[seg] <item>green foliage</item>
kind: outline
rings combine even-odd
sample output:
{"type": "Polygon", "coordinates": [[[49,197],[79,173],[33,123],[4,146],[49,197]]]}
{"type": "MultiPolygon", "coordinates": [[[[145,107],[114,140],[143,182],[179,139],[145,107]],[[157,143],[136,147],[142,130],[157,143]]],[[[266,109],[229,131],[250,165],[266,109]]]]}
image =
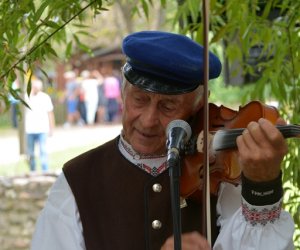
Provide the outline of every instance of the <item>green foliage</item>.
{"type": "MultiPolygon", "coordinates": [[[[230,64],[238,62],[241,67],[243,75],[250,74],[254,76],[259,74],[261,78],[246,87],[240,87],[243,98],[241,96],[241,102],[257,99],[263,101],[277,101],[280,114],[290,123],[300,124],[300,100],[299,96],[300,84],[300,55],[299,51],[300,37],[300,2],[291,0],[272,0],[268,1],[212,0],[210,4],[210,45],[212,50],[221,45],[223,49],[221,54],[230,64]],[[252,66],[248,61],[250,48],[254,46],[259,46],[261,50],[260,55],[261,61],[252,66]],[[269,18],[270,11],[275,9],[281,16],[274,19],[269,18]]],[[[289,152],[283,163],[283,180],[286,191],[285,198],[285,208],[290,211],[294,218],[297,230],[295,237],[295,243],[300,237],[299,205],[300,173],[299,141],[291,138],[288,142],[289,146],[289,152]]],[[[179,9],[176,22],[181,21],[181,32],[190,34],[196,41],[203,42],[202,13],[198,11],[202,1],[196,0],[184,0],[179,9]]],[[[237,88],[227,87],[229,97],[237,88]]],[[[295,246],[300,250],[300,245],[295,246]]],[[[220,97],[220,93],[215,94],[220,97]]]]}
{"type": "Polygon", "coordinates": [[[4,0],[0,2],[0,42],[3,49],[0,52],[0,74],[1,92],[0,101],[4,102],[5,107],[9,106],[8,97],[10,94],[17,98],[23,100],[19,92],[13,92],[11,86],[12,82],[16,80],[17,76],[26,76],[29,83],[27,87],[27,92],[30,92],[30,75],[34,72],[36,67],[41,63],[52,57],[58,57],[54,46],[57,44],[69,44],[65,53],[65,58],[70,58],[72,51],[75,47],[90,53],[90,48],[80,42],[79,36],[85,34],[83,30],[85,27],[80,25],[85,19],[85,15],[84,11],[88,9],[94,12],[95,15],[104,10],[101,0],[87,0],[83,1],[75,0],[67,0],[63,1],[57,0],[52,0],[34,1],[30,0],[16,1],[4,0]],[[65,27],[72,21],[68,28],[73,28],[73,32],[67,34],[65,27]]]}

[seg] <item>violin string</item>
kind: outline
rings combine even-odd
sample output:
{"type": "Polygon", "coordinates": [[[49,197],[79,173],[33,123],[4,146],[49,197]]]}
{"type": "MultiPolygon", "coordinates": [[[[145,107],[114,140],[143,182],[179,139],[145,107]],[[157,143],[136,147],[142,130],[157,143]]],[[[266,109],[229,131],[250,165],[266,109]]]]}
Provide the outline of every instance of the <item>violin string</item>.
{"type": "Polygon", "coordinates": [[[277,127],[281,132],[284,136],[286,138],[290,138],[295,136],[299,136],[300,132],[300,127],[296,125],[287,125],[283,126],[277,126],[277,127]]]}
{"type": "MultiPolygon", "coordinates": [[[[244,128],[235,128],[237,129],[225,130],[219,130],[218,133],[218,137],[216,145],[217,146],[217,150],[235,148],[236,146],[236,138],[240,135],[241,135],[244,130],[244,128]]],[[[282,126],[277,126],[277,127],[283,135],[285,138],[289,138],[293,137],[298,136],[300,135],[300,126],[296,125],[280,125],[282,126]]]]}
{"type": "Polygon", "coordinates": [[[235,140],[237,136],[241,135],[244,129],[242,128],[237,128],[239,129],[225,130],[219,130],[217,136],[215,143],[215,146],[216,150],[227,149],[231,148],[235,148],[236,146],[235,140]]]}

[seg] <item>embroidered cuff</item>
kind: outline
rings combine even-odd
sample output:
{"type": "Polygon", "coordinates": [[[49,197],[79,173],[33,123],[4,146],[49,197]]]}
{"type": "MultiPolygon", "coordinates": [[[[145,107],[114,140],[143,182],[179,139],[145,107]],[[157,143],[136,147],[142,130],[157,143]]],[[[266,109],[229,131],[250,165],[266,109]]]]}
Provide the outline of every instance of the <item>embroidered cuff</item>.
{"type": "Polygon", "coordinates": [[[282,173],[274,180],[266,182],[254,182],[246,178],[242,173],[241,177],[242,183],[242,195],[243,197],[249,204],[254,205],[260,206],[269,205],[273,204],[277,202],[282,198],[283,194],[282,182],[281,177],[282,177],[282,173]]]}
{"type": "Polygon", "coordinates": [[[259,207],[260,206],[254,206],[250,204],[244,199],[242,197],[242,213],[246,221],[252,225],[253,226],[260,225],[264,226],[268,224],[269,223],[273,223],[280,218],[281,209],[282,205],[282,199],[276,203],[272,205],[263,206],[259,207]]]}

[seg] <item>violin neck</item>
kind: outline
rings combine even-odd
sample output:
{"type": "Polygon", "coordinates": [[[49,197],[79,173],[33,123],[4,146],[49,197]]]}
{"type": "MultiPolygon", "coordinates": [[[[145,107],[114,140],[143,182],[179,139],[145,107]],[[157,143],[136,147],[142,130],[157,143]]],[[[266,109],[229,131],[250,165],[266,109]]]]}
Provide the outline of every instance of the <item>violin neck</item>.
{"type": "MultiPolygon", "coordinates": [[[[213,149],[217,151],[219,150],[232,149],[236,148],[237,147],[236,142],[236,138],[243,133],[243,132],[245,128],[235,128],[237,129],[223,130],[218,130],[215,134],[213,140],[213,149]]],[[[298,125],[277,125],[278,130],[281,132],[284,137],[285,138],[289,138],[296,137],[300,138],[300,126],[298,125]]]]}

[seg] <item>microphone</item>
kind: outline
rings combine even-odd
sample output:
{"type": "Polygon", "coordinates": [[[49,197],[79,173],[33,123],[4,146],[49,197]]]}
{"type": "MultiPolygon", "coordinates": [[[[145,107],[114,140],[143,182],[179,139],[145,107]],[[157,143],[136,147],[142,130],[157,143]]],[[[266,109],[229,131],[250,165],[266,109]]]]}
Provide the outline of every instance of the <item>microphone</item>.
{"type": "Polygon", "coordinates": [[[168,154],[167,161],[170,163],[176,163],[178,159],[179,159],[180,151],[184,149],[185,144],[187,143],[190,138],[192,133],[190,125],[185,121],[183,120],[172,120],[168,125],[166,131],[167,137],[167,141],[166,146],[167,144],[168,154]]]}
{"type": "Polygon", "coordinates": [[[170,184],[171,205],[172,211],[173,225],[173,229],[175,245],[175,249],[181,249],[181,223],[180,200],[180,171],[181,173],[180,164],[180,151],[184,149],[185,144],[187,143],[191,136],[191,129],[190,125],[186,122],[182,120],[172,120],[168,125],[166,129],[166,134],[167,140],[166,144],[168,151],[167,160],[167,164],[169,168],[170,184]]]}

